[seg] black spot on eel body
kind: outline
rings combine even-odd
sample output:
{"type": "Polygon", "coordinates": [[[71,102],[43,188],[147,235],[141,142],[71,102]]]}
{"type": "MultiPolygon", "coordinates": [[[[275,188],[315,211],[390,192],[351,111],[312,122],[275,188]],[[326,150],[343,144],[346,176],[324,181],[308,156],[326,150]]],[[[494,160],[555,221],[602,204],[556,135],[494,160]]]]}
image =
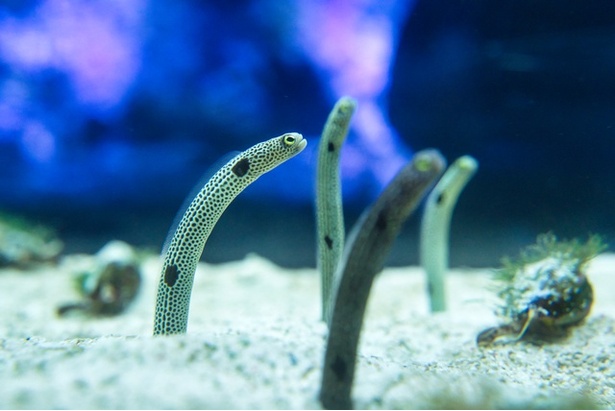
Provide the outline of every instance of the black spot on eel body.
{"type": "Polygon", "coordinates": [[[179,276],[179,274],[178,269],[176,265],[169,265],[165,270],[164,276],[164,280],[166,284],[170,287],[174,287],[173,286],[176,282],[179,276]]]}
{"type": "Polygon", "coordinates": [[[333,152],[335,149],[335,145],[333,143],[329,142],[327,147],[329,152],[333,152]]]}
{"type": "Polygon", "coordinates": [[[239,177],[243,177],[248,171],[250,167],[250,163],[248,159],[246,158],[242,158],[233,166],[231,171],[236,175],[239,177]]]}
{"type": "Polygon", "coordinates": [[[346,364],[344,360],[338,356],[337,355],[334,361],[331,365],[331,369],[332,369],[339,381],[344,380],[344,379],[346,375],[346,364]]]}
{"type": "Polygon", "coordinates": [[[433,296],[434,294],[433,284],[430,282],[428,282],[427,287],[427,291],[430,296],[433,296]]]}
{"type": "Polygon", "coordinates": [[[437,198],[436,201],[437,204],[441,204],[444,200],[445,196],[444,197],[444,193],[440,193],[437,198]]]}
{"type": "Polygon", "coordinates": [[[381,231],[382,231],[386,230],[387,226],[387,220],[386,215],[384,209],[378,216],[376,223],[376,228],[381,231]]]}
{"type": "Polygon", "coordinates": [[[330,236],[326,235],[324,238],[326,244],[329,249],[332,249],[333,241],[330,236]]]}

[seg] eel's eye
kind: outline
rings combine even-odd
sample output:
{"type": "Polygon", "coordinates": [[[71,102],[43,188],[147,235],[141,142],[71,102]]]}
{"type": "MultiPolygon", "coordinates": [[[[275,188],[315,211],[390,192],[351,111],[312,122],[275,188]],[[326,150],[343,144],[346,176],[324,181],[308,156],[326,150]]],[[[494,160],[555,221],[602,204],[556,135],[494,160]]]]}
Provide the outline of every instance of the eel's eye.
{"type": "Polygon", "coordinates": [[[292,146],[296,141],[297,140],[295,136],[288,134],[290,135],[286,135],[283,137],[283,141],[286,146],[292,146]]]}

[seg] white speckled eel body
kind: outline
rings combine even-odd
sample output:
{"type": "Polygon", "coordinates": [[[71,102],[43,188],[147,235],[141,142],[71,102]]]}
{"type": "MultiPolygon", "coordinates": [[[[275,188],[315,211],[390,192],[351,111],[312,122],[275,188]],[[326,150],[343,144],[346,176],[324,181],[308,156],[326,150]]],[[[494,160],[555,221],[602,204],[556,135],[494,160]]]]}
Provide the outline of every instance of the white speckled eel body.
{"type": "Polygon", "coordinates": [[[186,333],[191,294],[195,272],[206,242],[213,228],[221,215],[238,194],[259,177],[302,151],[308,143],[299,133],[288,133],[281,136],[259,143],[234,157],[217,172],[211,178],[198,193],[188,207],[179,223],[166,252],[158,288],[155,312],[154,335],[186,333]]]}
{"type": "Polygon", "coordinates": [[[321,287],[322,317],[328,323],[330,319],[332,302],[331,292],[335,274],[344,246],[344,225],[339,164],[341,148],[348,133],[349,125],[357,104],[354,99],[347,97],[342,97],[335,105],[330,114],[323,130],[318,152],[316,203],[317,237],[317,261],[318,269],[321,274],[321,287]]]}

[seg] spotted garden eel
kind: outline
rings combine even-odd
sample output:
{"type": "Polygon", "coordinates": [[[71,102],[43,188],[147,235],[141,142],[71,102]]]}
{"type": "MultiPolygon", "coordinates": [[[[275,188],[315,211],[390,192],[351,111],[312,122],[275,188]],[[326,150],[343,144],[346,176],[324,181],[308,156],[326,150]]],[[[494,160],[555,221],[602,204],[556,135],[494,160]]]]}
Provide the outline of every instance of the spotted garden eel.
{"type": "Polygon", "coordinates": [[[212,176],[192,201],[183,215],[169,244],[165,256],[158,288],[155,312],[154,335],[180,334],[186,332],[191,294],[195,271],[208,237],[223,212],[239,193],[262,175],[301,152],[307,146],[307,142],[300,133],[287,133],[281,136],[259,143],[234,157],[212,176]]]}
{"type": "Polygon", "coordinates": [[[330,114],[324,127],[319,145],[318,152],[316,203],[317,237],[317,258],[318,270],[321,276],[321,289],[322,317],[328,324],[331,314],[331,290],[336,269],[343,250],[345,233],[344,228],[339,162],[342,145],[347,135],[350,121],[357,105],[354,99],[347,97],[342,97],[335,105],[330,114]]]}
{"type": "Polygon", "coordinates": [[[420,258],[421,264],[426,272],[431,312],[446,311],[445,285],[444,279],[448,266],[449,237],[450,223],[454,207],[461,192],[467,183],[475,173],[478,167],[477,161],[472,156],[462,156],[453,163],[445,172],[427,198],[421,223],[420,246],[420,258]]]}
{"type": "Polygon", "coordinates": [[[415,154],[412,160],[396,175],[376,201],[362,216],[351,232],[339,263],[333,292],[335,298],[327,341],[320,395],[319,397],[324,408],[331,409],[352,409],[351,392],[354,375],[358,343],[368,298],[374,278],[381,271],[391,248],[404,222],[416,208],[433,183],[440,176],[447,163],[437,150],[425,150],[415,154]]]}

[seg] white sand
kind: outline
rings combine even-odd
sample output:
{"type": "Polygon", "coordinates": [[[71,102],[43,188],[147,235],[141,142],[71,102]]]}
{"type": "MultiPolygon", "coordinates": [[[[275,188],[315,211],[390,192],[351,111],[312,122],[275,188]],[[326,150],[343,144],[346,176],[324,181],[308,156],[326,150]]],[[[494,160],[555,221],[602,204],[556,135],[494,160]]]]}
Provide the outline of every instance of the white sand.
{"type": "MultiPolygon", "coordinates": [[[[215,266],[200,264],[196,277],[188,335],[151,338],[155,291],[161,264],[156,256],[145,262],[145,282],[138,299],[128,312],[115,318],[91,319],[81,317],[57,318],[54,312],[57,305],[76,299],[66,267],[42,266],[27,272],[7,269],[0,272],[0,408],[316,408],[325,343],[325,328],[319,321],[319,291],[316,270],[283,270],[258,257],[251,256],[239,262],[215,266]]],[[[479,350],[474,342],[477,333],[497,322],[492,313],[495,299],[487,289],[488,270],[454,271],[448,279],[450,312],[429,315],[422,273],[418,268],[388,269],[376,280],[359,349],[360,355],[353,395],[356,408],[524,407],[569,406],[615,408],[615,255],[604,254],[592,261],[589,277],[595,289],[596,300],[590,317],[561,343],[538,346],[525,342],[479,350]]]]}

